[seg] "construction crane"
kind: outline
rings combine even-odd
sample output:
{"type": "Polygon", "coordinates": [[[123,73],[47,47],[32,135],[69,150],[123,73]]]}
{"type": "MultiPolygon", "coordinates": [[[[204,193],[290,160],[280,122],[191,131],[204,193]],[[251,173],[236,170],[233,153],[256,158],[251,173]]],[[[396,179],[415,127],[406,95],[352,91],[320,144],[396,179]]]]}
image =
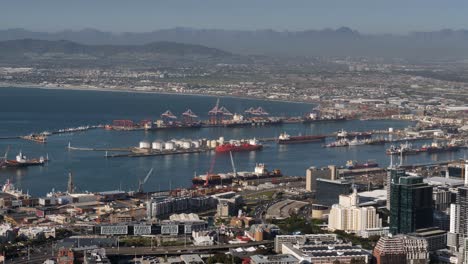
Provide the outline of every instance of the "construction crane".
{"type": "Polygon", "coordinates": [[[143,185],[146,183],[150,176],[153,171],[153,168],[151,168],[143,180],[143,182],[140,178],[139,180],[138,191],[139,193],[143,193],[143,185]]]}

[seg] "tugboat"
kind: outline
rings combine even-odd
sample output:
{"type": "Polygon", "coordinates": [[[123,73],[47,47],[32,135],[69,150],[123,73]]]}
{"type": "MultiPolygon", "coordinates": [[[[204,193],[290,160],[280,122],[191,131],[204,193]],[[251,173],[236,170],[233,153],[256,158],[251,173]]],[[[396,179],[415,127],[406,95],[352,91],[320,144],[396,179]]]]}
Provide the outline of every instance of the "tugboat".
{"type": "Polygon", "coordinates": [[[226,143],[216,147],[215,150],[218,153],[239,152],[244,151],[255,151],[263,149],[263,145],[259,143],[257,139],[252,139],[247,142],[233,141],[229,143],[226,143]]]}
{"type": "Polygon", "coordinates": [[[323,141],[326,139],[326,136],[319,135],[317,136],[312,135],[300,136],[291,136],[285,132],[282,132],[278,138],[278,144],[290,144],[305,143],[323,141]]]}

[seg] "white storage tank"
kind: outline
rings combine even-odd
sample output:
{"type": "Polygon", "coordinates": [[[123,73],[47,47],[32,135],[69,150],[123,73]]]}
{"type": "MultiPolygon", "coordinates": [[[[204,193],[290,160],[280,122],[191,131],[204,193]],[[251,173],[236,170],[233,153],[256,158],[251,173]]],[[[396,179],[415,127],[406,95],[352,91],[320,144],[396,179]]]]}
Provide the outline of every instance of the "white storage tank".
{"type": "Polygon", "coordinates": [[[192,141],[191,144],[193,148],[200,148],[200,142],[198,141],[192,141]]]}
{"type": "Polygon", "coordinates": [[[216,148],[217,144],[217,141],[215,140],[211,140],[210,143],[210,148],[216,148]]]}
{"type": "Polygon", "coordinates": [[[189,141],[184,141],[182,144],[182,148],[185,149],[190,149],[191,147],[191,142],[189,141]]]}
{"type": "Polygon", "coordinates": [[[181,140],[175,140],[174,142],[177,147],[182,147],[183,143],[183,141],[181,140]]]}
{"type": "Polygon", "coordinates": [[[152,144],[152,149],[160,151],[163,149],[163,143],[159,141],[154,141],[152,144]]]}
{"type": "Polygon", "coordinates": [[[175,149],[175,145],[174,142],[165,142],[164,148],[167,150],[171,150],[175,149]]]}
{"type": "Polygon", "coordinates": [[[151,148],[151,146],[149,142],[147,141],[141,141],[139,144],[139,148],[142,149],[147,149],[151,148]]]}

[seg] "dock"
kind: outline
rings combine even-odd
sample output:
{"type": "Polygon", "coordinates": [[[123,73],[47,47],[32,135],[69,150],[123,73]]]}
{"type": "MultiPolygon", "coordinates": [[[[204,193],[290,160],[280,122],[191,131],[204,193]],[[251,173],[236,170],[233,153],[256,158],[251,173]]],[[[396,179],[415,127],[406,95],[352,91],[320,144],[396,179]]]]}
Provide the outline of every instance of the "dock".
{"type": "Polygon", "coordinates": [[[146,157],[157,156],[174,155],[187,154],[191,154],[205,152],[209,151],[211,149],[207,149],[205,148],[203,149],[194,149],[178,150],[158,151],[154,151],[138,153],[132,152],[133,153],[119,154],[115,154],[107,155],[104,157],[109,158],[130,157],[146,157]]]}

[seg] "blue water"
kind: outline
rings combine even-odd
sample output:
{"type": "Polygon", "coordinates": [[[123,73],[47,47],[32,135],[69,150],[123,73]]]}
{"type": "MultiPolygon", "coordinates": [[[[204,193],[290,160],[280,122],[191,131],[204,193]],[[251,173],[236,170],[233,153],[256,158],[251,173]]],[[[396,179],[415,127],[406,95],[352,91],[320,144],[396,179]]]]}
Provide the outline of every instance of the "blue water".
{"type": "MultiPolygon", "coordinates": [[[[325,134],[344,129],[350,131],[361,131],[374,129],[403,128],[408,126],[412,123],[399,121],[348,121],[344,122],[307,124],[285,124],[281,126],[236,128],[209,128],[182,130],[168,130],[151,132],[139,131],[108,131],[99,129],[76,133],[51,136],[44,145],[22,140],[0,140],[0,154],[10,146],[9,158],[13,158],[20,149],[30,158],[48,154],[51,162],[43,167],[31,167],[19,170],[0,170],[0,183],[9,178],[20,188],[36,195],[43,195],[52,189],[65,190],[68,172],[73,172],[75,182],[80,190],[94,191],[113,190],[121,187],[125,190],[135,190],[139,178],[144,177],[149,168],[155,168],[154,173],[145,186],[145,190],[168,189],[171,183],[173,188],[190,186],[194,173],[207,173],[214,153],[205,153],[155,157],[105,159],[103,152],[73,151],[65,150],[69,141],[73,146],[92,147],[122,147],[137,146],[140,140],[164,140],[176,138],[206,138],[213,139],[223,136],[227,139],[277,137],[283,130],[292,135],[301,134],[325,134]]],[[[115,119],[131,119],[136,121],[144,119],[155,119],[168,108],[178,116],[189,107],[203,119],[216,102],[216,98],[212,97],[114,92],[50,90],[22,88],[0,88],[0,136],[22,135],[34,132],[86,125],[109,123],[115,119]]],[[[269,169],[279,168],[287,175],[304,175],[307,167],[314,166],[325,166],[331,164],[344,165],[347,160],[365,161],[372,158],[384,166],[390,162],[385,153],[386,146],[361,146],[346,148],[323,149],[320,143],[289,145],[278,145],[268,142],[262,151],[246,153],[234,153],[237,171],[251,171],[257,162],[265,163],[269,169]]],[[[311,110],[312,105],[231,98],[221,98],[221,103],[233,112],[240,112],[252,106],[261,106],[273,115],[284,115],[299,116],[311,110]]],[[[432,155],[425,154],[405,157],[405,163],[418,163],[463,157],[464,151],[456,153],[447,153],[432,155]]],[[[227,172],[232,171],[229,156],[217,154],[213,172],[227,172]]]]}

